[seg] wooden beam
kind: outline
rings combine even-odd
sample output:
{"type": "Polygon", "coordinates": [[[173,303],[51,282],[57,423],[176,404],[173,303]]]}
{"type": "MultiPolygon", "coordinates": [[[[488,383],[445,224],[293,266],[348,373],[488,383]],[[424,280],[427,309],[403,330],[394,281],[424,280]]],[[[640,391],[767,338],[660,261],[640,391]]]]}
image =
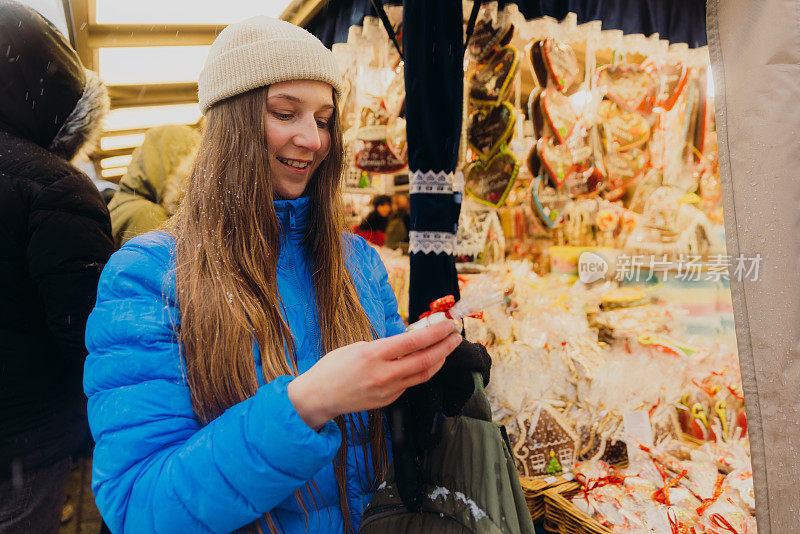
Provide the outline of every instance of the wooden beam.
{"type": "Polygon", "coordinates": [[[88,23],[92,25],[97,23],[97,16],[96,18],[97,10],[97,0],[82,0],[87,3],[88,19],[88,23]]]}
{"type": "Polygon", "coordinates": [[[279,17],[296,25],[303,27],[327,4],[328,0],[305,0],[300,6],[299,8],[293,9],[294,5],[290,5],[279,17]]]}
{"type": "Polygon", "coordinates": [[[148,84],[136,85],[114,85],[108,86],[112,109],[123,107],[146,106],[193,103],[197,101],[197,83],[190,82],[188,83],[148,84]]]}
{"type": "Polygon", "coordinates": [[[89,24],[89,33],[88,44],[90,48],[115,47],[178,46],[195,46],[210,45],[226,25],[143,24],[89,24]]]}
{"type": "Polygon", "coordinates": [[[146,133],[149,128],[133,128],[135,129],[115,130],[103,130],[100,135],[100,137],[109,136],[114,136],[134,134],[141,134],[146,133]]]}
{"type": "Polygon", "coordinates": [[[97,149],[93,154],[95,158],[99,159],[103,159],[111,157],[121,156],[126,155],[130,155],[136,147],[125,147],[125,148],[106,150],[97,149]]]}
{"type": "Polygon", "coordinates": [[[69,3],[71,19],[75,41],[75,48],[85,68],[95,70],[96,66],[89,42],[89,19],[88,0],[70,0],[69,3]]]}

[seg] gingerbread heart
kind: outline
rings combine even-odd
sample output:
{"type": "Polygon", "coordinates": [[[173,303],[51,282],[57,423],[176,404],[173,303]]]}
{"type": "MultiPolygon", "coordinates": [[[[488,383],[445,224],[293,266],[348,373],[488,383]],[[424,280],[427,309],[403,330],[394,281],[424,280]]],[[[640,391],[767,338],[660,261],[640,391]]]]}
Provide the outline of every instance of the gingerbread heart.
{"type": "Polygon", "coordinates": [[[680,62],[660,65],[658,65],[654,62],[650,62],[645,67],[652,77],[656,82],[655,97],[655,105],[662,108],[667,111],[671,110],[685,87],[688,79],[688,68],[680,62]]]}
{"type": "Polygon", "coordinates": [[[495,21],[495,14],[492,10],[484,8],[479,18],[476,22],[473,33],[469,42],[468,51],[474,61],[479,61],[490,55],[498,47],[508,43],[513,35],[514,27],[510,22],[507,17],[499,17],[503,20],[495,21]]]}
{"type": "Polygon", "coordinates": [[[394,77],[387,88],[384,102],[387,114],[391,117],[396,117],[401,115],[404,110],[405,96],[404,68],[399,66],[394,77]]]}
{"type": "Polygon", "coordinates": [[[542,92],[541,99],[543,110],[548,122],[561,144],[572,134],[579,118],[572,105],[565,95],[554,89],[547,88],[542,92]]]}
{"type": "Polygon", "coordinates": [[[543,47],[543,41],[532,41],[528,46],[528,57],[530,64],[532,73],[537,86],[546,88],[548,76],[548,70],[545,61],[543,47]]]}
{"type": "MultiPolygon", "coordinates": [[[[571,174],[575,168],[572,151],[566,144],[555,145],[550,137],[543,137],[537,142],[535,147],[532,148],[531,153],[535,152],[546,171],[549,178],[550,183],[555,186],[562,185],[569,174],[571,174]]],[[[529,168],[533,173],[534,163],[529,154],[529,168]]]]}
{"type": "Polygon", "coordinates": [[[535,87],[530,93],[528,101],[528,110],[533,129],[533,138],[536,139],[544,136],[544,118],[541,103],[541,98],[542,89],[539,87],[535,87]]]}
{"type": "Polygon", "coordinates": [[[579,166],[577,170],[568,175],[565,181],[570,196],[574,198],[591,198],[597,196],[601,191],[603,184],[603,176],[594,166],[579,166]]]}
{"type": "Polygon", "coordinates": [[[500,151],[487,162],[478,159],[469,166],[465,175],[465,190],[468,195],[477,201],[495,208],[499,208],[503,204],[515,181],[519,168],[519,164],[515,156],[507,151],[500,151]]]}
{"type": "Polygon", "coordinates": [[[509,102],[504,101],[488,110],[479,110],[472,113],[469,118],[468,127],[468,143],[481,159],[487,159],[497,151],[509,139],[513,132],[515,115],[514,108],[509,102]]]}
{"type": "Polygon", "coordinates": [[[385,141],[364,141],[364,147],[355,154],[355,164],[358,169],[374,173],[379,173],[383,174],[396,172],[402,169],[406,166],[406,162],[400,159],[392,153],[385,141]]]}
{"type": "Polygon", "coordinates": [[[515,47],[503,46],[497,53],[477,64],[469,76],[470,98],[473,102],[480,104],[493,104],[502,101],[508,92],[511,83],[518,69],[518,53],[515,47]]]}
{"type": "Polygon", "coordinates": [[[609,101],[603,101],[598,108],[598,115],[601,119],[602,130],[605,147],[607,152],[615,152],[628,150],[642,145],[647,142],[650,137],[650,125],[644,117],[638,113],[624,111],[615,104],[609,101]]]}
{"type": "Polygon", "coordinates": [[[645,104],[648,99],[653,97],[655,89],[655,84],[649,73],[641,65],[630,64],[606,65],[597,71],[597,85],[604,88],[606,92],[606,97],[613,101],[626,111],[632,112],[637,110],[645,104]]]}
{"type": "Polygon", "coordinates": [[[557,227],[563,220],[570,198],[566,186],[562,185],[554,187],[549,186],[544,176],[537,176],[534,180],[531,187],[531,206],[532,210],[541,220],[550,229],[557,227]]]}
{"type": "Polygon", "coordinates": [[[628,151],[608,153],[603,159],[607,176],[604,197],[608,200],[613,201],[622,197],[625,193],[627,186],[640,178],[645,173],[649,160],[649,156],[647,152],[638,148],[634,148],[628,151]]]}
{"type": "Polygon", "coordinates": [[[555,39],[548,37],[543,41],[542,46],[546,68],[559,91],[564,92],[577,80],[580,70],[577,58],[573,49],[568,45],[564,43],[559,43],[555,39]]]}
{"type": "Polygon", "coordinates": [[[405,119],[398,117],[393,117],[389,122],[386,128],[386,142],[389,149],[399,161],[407,161],[407,148],[406,125],[405,119]]]}

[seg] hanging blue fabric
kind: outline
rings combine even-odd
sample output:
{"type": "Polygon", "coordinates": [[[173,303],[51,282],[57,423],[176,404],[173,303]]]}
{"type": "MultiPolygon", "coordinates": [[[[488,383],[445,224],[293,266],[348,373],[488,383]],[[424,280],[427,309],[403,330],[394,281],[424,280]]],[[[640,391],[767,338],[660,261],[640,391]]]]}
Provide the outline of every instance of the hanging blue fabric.
{"type": "Polygon", "coordinates": [[[428,308],[430,302],[448,294],[458,297],[457,277],[453,259],[456,229],[460,207],[460,196],[455,175],[461,130],[463,95],[463,24],[461,0],[405,0],[403,16],[403,46],[405,57],[406,112],[411,201],[410,247],[411,265],[409,320],[413,321],[428,308]]]}
{"type": "MultiPolygon", "coordinates": [[[[561,21],[570,11],[576,13],[579,24],[595,20],[603,21],[603,29],[617,29],[627,33],[641,33],[645,35],[656,33],[673,43],[678,42],[687,43],[690,49],[706,45],[705,0],[673,0],[668,2],[663,0],[499,0],[499,7],[512,3],[517,4],[521,13],[529,20],[548,15],[561,21]]],[[[365,16],[377,16],[370,0],[330,0],[305,27],[329,47],[334,43],[346,41],[350,25],[361,25],[365,16]]],[[[384,5],[401,5],[403,0],[386,0],[384,5]]]]}

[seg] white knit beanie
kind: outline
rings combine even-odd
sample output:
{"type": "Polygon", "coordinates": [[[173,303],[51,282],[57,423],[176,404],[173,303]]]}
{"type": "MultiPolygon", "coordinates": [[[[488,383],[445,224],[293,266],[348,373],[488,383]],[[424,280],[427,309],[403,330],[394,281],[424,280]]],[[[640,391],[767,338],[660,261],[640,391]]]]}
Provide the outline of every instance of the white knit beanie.
{"type": "Polygon", "coordinates": [[[343,84],[333,53],[314,36],[304,29],[285,21],[264,16],[256,16],[228,26],[218,35],[211,47],[198,82],[198,94],[200,107],[203,114],[216,102],[256,88],[291,80],[316,80],[328,83],[341,95],[343,84]]]}

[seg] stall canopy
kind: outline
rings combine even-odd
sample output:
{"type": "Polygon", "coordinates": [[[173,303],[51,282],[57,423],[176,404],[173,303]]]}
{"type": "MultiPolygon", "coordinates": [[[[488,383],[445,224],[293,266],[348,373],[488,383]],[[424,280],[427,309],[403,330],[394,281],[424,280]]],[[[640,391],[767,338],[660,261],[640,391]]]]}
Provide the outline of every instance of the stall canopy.
{"type": "MultiPolygon", "coordinates": [[[[365,17],[378,17],[373,4],[372,0],[337,0],[327,2],[310,22],[304,26],[309,31],[319,38],[328,48],[333,44],[347,41],[348,33],[351,26],[358,26],[362,24],[365,17]]],[[[383,6],[403,4],[401,0],[382,1],[383,6]]]]}
{"type": "MultiPolygon", "coordinates": [[[[604,29],[617,29],[630,34],[640,33],[646,35],[657,34],[673,43],[678,42],[686,43],[692,48],[706,45],[705,0],[499,0],[499,7],[515,3],[524,17],[529,20],[545,16],[561,19],[571,12],[577,14],[577,22],[602,21],[604,29]]],[[[372,0],[333,0],[328,2],[305,27],[328,46],[340,42],[346,42],[350,26],[362,24],[364,17],[377,17],[372,0]]],[[[401,5],[402,0],[386,0],[384,5],[401,5]]]]}
{"type": "Polygon", "coordinates": [[[708,7],[708,39],[716,92],[716,116],[728,255],[760,258],[757,281],[738,281],[736,276],[730,276],[739,354],[751,444],[759,533],[800,533],[800,485],[796,482],[800,468],[800,449],[796,441],[800,435],[800,311],[797,300],[800,295],[800,242],[797,237],[800,226],[800,181],[796,178],[800,162],[797,134],[800,118],[800,49],[797,45],[800,25],[800,2],[781,0],[732,0],[724,3],[710,0],[708,7]]]}

